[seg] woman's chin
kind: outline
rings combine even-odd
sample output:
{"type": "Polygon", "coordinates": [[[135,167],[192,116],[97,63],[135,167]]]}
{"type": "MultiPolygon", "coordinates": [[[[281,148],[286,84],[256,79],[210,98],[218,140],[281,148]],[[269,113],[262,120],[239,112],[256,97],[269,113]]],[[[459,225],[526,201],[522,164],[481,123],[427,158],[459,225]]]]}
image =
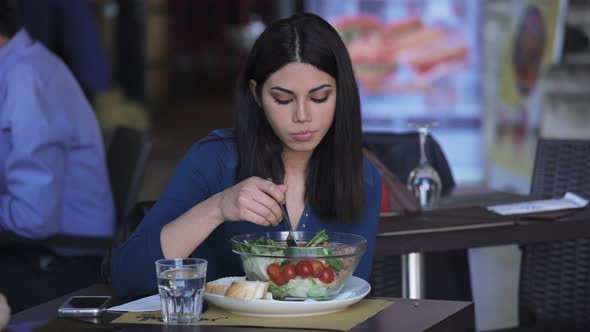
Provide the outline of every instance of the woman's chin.
{"type": "Polygon", "coordinates": [[[287,146],[288,149],[294,152],[302,153],[309,152],[313,152],[315,148],[316,148],[318,144],[314,141],[299,142],[295,141],[297,142],[290,142],[287,146]]]}

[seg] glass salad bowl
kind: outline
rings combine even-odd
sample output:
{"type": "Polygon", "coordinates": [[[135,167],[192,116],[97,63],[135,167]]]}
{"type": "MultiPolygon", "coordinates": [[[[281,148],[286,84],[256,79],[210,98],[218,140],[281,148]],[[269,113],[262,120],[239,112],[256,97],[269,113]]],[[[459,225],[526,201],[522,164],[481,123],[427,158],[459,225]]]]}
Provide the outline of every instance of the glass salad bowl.
{"type": "Polygon", "coordinates": [[[366,249],[366,241],[363,237],[352,234],[321,231],[317,233],[301,231],[293,232],[298,242],[299,247],[287,247],[286,242],[288,232],[265,232],[244,234],[235,236],[230,240],[233,252],[239,255],[248,280],[269,281],[268,291],[272,293],[274,299],[297,300],[307,299],[326,300],[334,298],[342,289],[345,280],[352,275],[366,249]]]}

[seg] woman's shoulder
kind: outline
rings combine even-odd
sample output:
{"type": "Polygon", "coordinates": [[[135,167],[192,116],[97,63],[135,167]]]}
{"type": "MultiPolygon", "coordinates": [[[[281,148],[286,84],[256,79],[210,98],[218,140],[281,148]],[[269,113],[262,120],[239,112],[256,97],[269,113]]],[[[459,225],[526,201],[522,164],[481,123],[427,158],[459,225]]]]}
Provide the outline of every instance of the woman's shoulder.
{"type": "Polygon", "coordinates": [[[220,143],[217,145],[218,149],[221,145],[235,144],[235,130],[232,128],[225,128],[223,129],[217,129],[212,131],[204,137],[195,143],[195,145],[201,145],[210,143],[215,146],[215,143],[220,143]]]}
{"type": "Polygon", "coordinates": [[[218,129],[211,132],[209,134],[193,144],[187,154],[190,157],[197,158],[201,160],[204,159],[211,162],[211,158],[216,159],[228,159],[228,162],[237,162],[237,153],[235,141],[235,133],[233,129],[228,128],[226,129],[218,129]]]}

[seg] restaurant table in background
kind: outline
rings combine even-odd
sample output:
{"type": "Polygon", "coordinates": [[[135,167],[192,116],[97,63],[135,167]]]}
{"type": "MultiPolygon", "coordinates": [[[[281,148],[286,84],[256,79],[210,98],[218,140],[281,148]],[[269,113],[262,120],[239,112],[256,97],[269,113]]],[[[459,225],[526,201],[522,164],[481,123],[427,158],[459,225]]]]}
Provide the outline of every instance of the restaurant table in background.
{"type": "MultiPolygon", "coordinates": [[[[367,331],[376,332],[393,330],[402,332],[421,331],[435,332],[440,331],[474,331],[474,308],[472,302],[399,299],[389,299],[395,303],[350,331],[367,331]]],[[[8,331],[14,330],[33,322],[48,322],[56,319],[57,308],[71,296],[76,295],[114,295],[109,286],[97,284],[13,315],[8,326],[8,331]]],[[[258,331],[265,332],[275,332],[312,331],[310,330],[243,327],[228,327],[180,325],[173,326],[165,325],[114,324],[107,324],[122,313],[107,312],[98,319],[88,319],[91,323],[119,327],[126,331],[170,331],[171,327],[175,331],[189,330],[194,331],[223,331],[228,330],[250,332],[258,331]]],[[[114,298],[110,305],[112,306],[131,300],[114,298]]]]}
{"type": "MultiPolygon", "coordinates": [[[[519,202],[534,199],[528,196],[495,191],[484,193],[476,193],[458,196],[452,196],[442,201],[439,209],[410,215],[382,217],[378,227],[375,249],[375,256],[380,257],[410,253],[438,252],[442,251],[511,244],[520,244],[590,237],[590,207],[555,220],[520,216],[502,216],[489,211],[484,207],[492,205],[519,202]]],[[[411,271],[414,266],[409,266],[406,278],[418,285],[428,271],[419,268],[411,271]],[[409,279],[411,275],[415,280],[409,279]]]]}

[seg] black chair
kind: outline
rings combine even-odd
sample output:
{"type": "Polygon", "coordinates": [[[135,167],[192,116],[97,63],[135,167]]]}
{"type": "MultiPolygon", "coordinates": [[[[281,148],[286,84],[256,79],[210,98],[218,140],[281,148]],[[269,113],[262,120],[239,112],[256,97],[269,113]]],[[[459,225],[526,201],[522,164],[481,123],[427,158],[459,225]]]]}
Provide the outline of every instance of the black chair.
{"type": "MultiPolygon", "coordinates": [[[[521,246],[522,253],[519,296],[519,327],[509,331],[537,331],[541,329],[556,331],[590,331],[590,239],[571,239],[573,240],[539,243],[521,246]]],[[[531,189],[531,196],[541,199],[562,197],[566,192],[573,192],[587,199],[590,198],[590,140],[567,140],[541,139],[537,147],[531,189]]]]}
{"type": "Polygon", "coordinates": [[[125,242],[144,218],[155,203],[155,201],[142,201],[135,204],[135,205],[125,217],[123,221],[119,226],[115,235],[113,246],[106,251],[101,263],[101,280],[105,283],[109,284],[111,281],[111,264],[112,248],[117,246],[125,242]]]}
{"type": "MultiPolygon", "coordinates": [[[[464,249],[439,253],[425,253],[425,266],[428,271],[425,282],[428,298],[456,300],[471,300],[471,294],[467,253],[464,249]]],[[[363,140],[364,146],[373,153],[401,180],[405,182],[408,178],[411,171],[419,162],[420,157],[419,146],[419,135],[415,133],[363,133],[363,140]]],[[[402,283],[401,256],[397,255],[389,256],[380,255],[377,247],[371,276],[372,296],[402,297],[402,283]]],[[[428,159],[431,164],[438,172],[442,182],[442,196],[450,195],[455,186],[454,179],[447,160],[439,144],[430,134],[426,140],[425,151],[428,159]]]]}
{"type": "MultiPolygon", "coordinates": [[[[121,238],[126,239],[136,225],[130,226],[132,223],[128,220],[133,218],[141,207],[134,208],[137,200],[151,150],[152,146],[152,142],[150,136],[145,132],[130,128],[124,127],[117,127],[111,138],[107,154],[107,162],[114,201],[116,213],[117,228],[113,243],[116,245],[121,242],[121,238]]],[[[107,249],[105,254],[101,263],[101,280],[106,283],[110,282],[110,271],[111,249],[107,249]]]]}
{"type": "MultiPolygon", "coordinates": [[[[363,140],[364,146],[376,155],[384,164],[388,166],[393,173],[397,175],[399,179],[405,182],[408,178],[410,173],[418,164],[420,159],[419,142],[419,135],[416,133],[363,133],[363,140]]],[[[425,152],[429,162],[438,172],[442,182],[442,195],[445,196],[451,193],[455,186],[454,178],[445,155],[437,141],[429,134],[425,144],[425,152]]]]}
{"type": "Polygon", "coordinates": [[[136,202],[144,175],[152,146],[152,142],[148,134],[140,130],[124,127],[117,127],[112,136],[107,153],[107,162],[115,207],[117,224],[120,225],[125,217],[129,212],[136,202]]]}

